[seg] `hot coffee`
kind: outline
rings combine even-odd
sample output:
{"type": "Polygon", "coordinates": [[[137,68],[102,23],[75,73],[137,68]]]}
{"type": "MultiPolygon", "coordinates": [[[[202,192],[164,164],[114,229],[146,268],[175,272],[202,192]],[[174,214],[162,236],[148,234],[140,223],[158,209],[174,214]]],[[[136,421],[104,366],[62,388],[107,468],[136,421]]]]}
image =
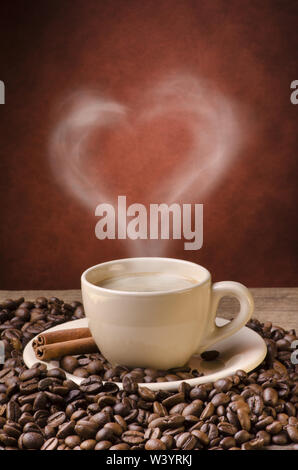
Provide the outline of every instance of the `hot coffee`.
{"type": "Polygon", "coordinates": [[[96,283],[97,286],[113,290],[133,292],[153,292],[172,291],[191,287],[199,281],[192,278],[165,272],[138,272],[136,273],[128,273],[113,277],[96,283]]]}
{"type": "Polygon", "coordinates": [[[242,328],[249,319],[253,310],[253,299],[248,290],[241,284],[230,281],[218,282],[212,285],[210,271],[199,265],[183,260],[154,257],[138,257],[110,261],[89,268],[82,275],[82,297],[90,331],[100,351],[113,366],[120,364],[130,367],[152,368],[165,370],[184,366],[193,354],[200,354],[222,339],[227,338],[242,328]],[[221,298],[228,295],[236,297],[240,303],[240,311],[232,321],[219,328],[215,324],[216,308],[221,298]]]}

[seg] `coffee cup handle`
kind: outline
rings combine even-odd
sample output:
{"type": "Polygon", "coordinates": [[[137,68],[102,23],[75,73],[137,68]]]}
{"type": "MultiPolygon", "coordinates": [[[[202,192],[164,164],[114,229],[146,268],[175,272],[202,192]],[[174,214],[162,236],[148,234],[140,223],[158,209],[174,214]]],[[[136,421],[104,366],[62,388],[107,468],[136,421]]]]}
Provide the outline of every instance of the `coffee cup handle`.
{"type": "Polygon", "coordinates": [[[198,352],[201,353],[215,343],[232,335],[241,329],[248,321],[251,317],[254,309],[254,303],[253,298],[249,290],[243,285],[237,282],[231,281],[221,281],[213,284],[211,294],[211,301],[210,316],[208,324],[209,326],[206,333],[206,341],[201,344],[198,352]],[[240,305],[240,309],[236,317],[231,321],[222,327],[218,327],[215,322],[217,309],[220,299],[226,296],[235,297],[239,300],[240,305]]]}

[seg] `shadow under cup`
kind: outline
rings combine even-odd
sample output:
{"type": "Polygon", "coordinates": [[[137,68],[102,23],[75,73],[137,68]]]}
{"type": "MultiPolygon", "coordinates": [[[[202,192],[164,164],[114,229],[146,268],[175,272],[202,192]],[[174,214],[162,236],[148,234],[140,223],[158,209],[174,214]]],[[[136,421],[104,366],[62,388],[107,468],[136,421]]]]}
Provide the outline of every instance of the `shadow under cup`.
{"type": "Polygon", "coordinates": [[[168,369],[185,365],[191,356],[198,350],[208,326],[211,297],[211,277],[209,272],[203,267],[191,262],[167,258],[129,258],[104,263],[90,268],[83,273],[81,280],[83,301],[91,332],[102,354],[114,365],[123,365],[134,368],[139,367],[161,369],[168,369]],[[192,279],[192,283],[185,288],[171,290],[145,291],[127,291],[115,290],[97,285],[107,280],[133,273],[153,273],[174,275],[178,277],[192,279]]]}

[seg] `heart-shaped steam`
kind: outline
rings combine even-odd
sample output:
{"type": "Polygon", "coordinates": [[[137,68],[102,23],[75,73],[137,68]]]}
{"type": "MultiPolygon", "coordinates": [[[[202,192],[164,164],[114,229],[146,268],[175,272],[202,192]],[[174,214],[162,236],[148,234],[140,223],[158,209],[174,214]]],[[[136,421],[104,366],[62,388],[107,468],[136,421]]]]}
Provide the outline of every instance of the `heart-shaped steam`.
{"type": "MultiPolygon", "coordinates": [[[[171,114],[178,116],[182,114],[192,140],[190,150],[178,167],[174,168],[171,175],[167,174],[164,183],[151,195],[154,200],[169,204],[182,199],[187,193],[187,199],[193,198],[200,201],[213,190],[229,167],[243,140],[242,130],[239,123],[239,111],[234,103],[212,88],[205,82],[193,76],[182,74],[176,74],[168,77],[150,88],[143,96],[143,101],[134,114],[134,125],[149,124],[171,114]]],[[[50,142],[50,162],[57,181],[83,204],[94,211],[97,205],[102,202],[115,202],[115,195],[102,193],[100,181],[92,181],[86,170],[85,160],[88,154],[87,148],[90,136],[94,131],[101,132],[114,126],[125,125],[130,128],[130,132],[134,131],[130,118],[132,111],[116,101],[92,92],[85,92],[72,95],[66,113],[54,129],[50,142]]]]}

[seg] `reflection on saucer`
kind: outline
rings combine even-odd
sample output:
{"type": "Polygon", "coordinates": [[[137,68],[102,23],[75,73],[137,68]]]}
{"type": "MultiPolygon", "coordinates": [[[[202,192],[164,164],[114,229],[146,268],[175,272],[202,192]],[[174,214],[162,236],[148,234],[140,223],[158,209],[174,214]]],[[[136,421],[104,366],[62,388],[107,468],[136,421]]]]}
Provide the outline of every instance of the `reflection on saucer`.
{"type": "Polygon", "coordinates": [[[216,359],[212,361],[208,361],[204,360],[198,355],[193,355],[188,364],[192,369],[198,369],[201,374],[202,372],[205,376],[223,369],[226,365],[224,361],[222,360],[220,356],[216,359]]]}

